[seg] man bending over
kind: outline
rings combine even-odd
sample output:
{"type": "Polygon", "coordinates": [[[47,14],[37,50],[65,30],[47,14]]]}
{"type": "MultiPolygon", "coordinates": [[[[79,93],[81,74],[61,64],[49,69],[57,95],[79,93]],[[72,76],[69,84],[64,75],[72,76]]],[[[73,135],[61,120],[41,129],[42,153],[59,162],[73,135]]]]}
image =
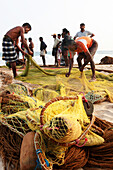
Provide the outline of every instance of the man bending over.
{"type": "Polygon", "coordinates": [[[14,28],[13,28],[7,32],[4,36],[2,46],[3,53],[2,54],[2,59],[10,63],[10,65],[13,71],[14,79],[17,75],[16,70],[16,63],[17,55],[15,50],[15,46],[17,46],[20,51],[24,54],[25,53],[18,45],[19,39],[17,38],[21,37],[22,42],[28,51],[28,52],[31,56],[33,53],[29,48],[26,41],[24,37],[24,34],[28,33],[31,29],[31,25],[29,23],[25,23],[21,26],[18,26],[14,28]]]}

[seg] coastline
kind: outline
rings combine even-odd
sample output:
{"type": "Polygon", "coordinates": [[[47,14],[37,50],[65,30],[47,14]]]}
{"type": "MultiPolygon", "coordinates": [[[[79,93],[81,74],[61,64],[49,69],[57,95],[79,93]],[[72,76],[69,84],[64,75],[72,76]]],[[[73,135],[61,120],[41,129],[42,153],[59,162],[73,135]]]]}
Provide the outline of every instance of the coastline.
{"type": "MultiPolygon", "coordinates": [[[[106,56],[108,56],[113,57],[113,51],[111,50],[97,50],[96,55],[95,53],[94,60],[95,64],[99,64],[101,59],[106,56]]],[[[46,55],[45,56],[46,64],[49,65],[53,65],[54,63],[54,55],[53,57],[51,51],[48,51],[46,55]]],[[[42,58],[40,56],[40,52],[39,51],[35,51],[34,54],[33,60],[34,59],[36,61],[38,65],[42,65],[42,58]]],[[[0,66],[4,66],[5,65],[5,61],[2,60],[2,52],[0,52],[0,66]]],[[[77,59],[76,61],[77,57],[77,54],[75,54],[74,59],[74,64],[77,64],[77,59]]],[[[22,57],[21,53],[20,52],[19,59],[23,58],[22,57]]]]}

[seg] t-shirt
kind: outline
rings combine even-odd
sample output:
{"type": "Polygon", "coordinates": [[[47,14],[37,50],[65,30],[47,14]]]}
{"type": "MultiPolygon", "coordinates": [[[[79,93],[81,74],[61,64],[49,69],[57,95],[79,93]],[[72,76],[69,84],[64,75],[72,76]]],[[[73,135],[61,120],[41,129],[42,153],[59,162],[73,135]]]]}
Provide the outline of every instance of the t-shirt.
{"type": "Polygon", "coordinates": [[[80,32],[82,31],[78,32],[77,32],[75,36],[76,37],[81,37],[85,36],[92,35],[92,33],[88,31],[80,32]]]}
{"type": "Polygon", "coordinates": [[[56,38],[55,40],[54,38],[54,43],[53,48],[56,48],[58,44],[60,41],[60,39],[56,38]]]}
{"type": "Polygon", "coordinates": [[[80,37],[75,40],[75,41],[77,45],[77,49],[74,51],[78,53],[84,52],[87,52],[88,51],[88,47],[89,49],[92,45],[93,39],[89,37],[80,37]]]}
{"type": "Polygon", "coordinates": [[[47,47],[47,46],[44,41],[41,41],[40,45],[40,49],[41,51],[46,49],[47,47]]]}

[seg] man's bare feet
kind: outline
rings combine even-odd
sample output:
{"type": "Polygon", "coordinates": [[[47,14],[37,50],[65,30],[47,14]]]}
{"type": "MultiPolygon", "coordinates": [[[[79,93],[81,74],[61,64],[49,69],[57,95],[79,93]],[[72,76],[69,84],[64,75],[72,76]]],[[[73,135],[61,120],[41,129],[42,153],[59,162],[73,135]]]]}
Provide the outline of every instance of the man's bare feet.
{"type": "Polygon", "coordinates": [[[96,78],[94,77],[90,79],[89,82],[92,82],[96,81],[96,78]]]}
{"type": "Polygon", "coordinates": [[[83,72],[80,72],[80,74],[79,78],[82,78],[83,72]]]}

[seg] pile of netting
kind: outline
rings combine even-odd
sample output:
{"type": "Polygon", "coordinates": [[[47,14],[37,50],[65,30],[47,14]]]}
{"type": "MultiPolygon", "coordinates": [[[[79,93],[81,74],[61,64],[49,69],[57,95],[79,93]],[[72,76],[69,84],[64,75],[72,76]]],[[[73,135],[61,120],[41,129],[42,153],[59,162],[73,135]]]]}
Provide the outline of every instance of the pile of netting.
{"type": "Polygon", "coordinates": [[[113,124],[95,117],[93,113],[93,107],[90,103],[96,103],[106,101],[113,102],[113,74],[106,75],[98,72],[96,74],[97,81],[93,82],[89,82],[91,75],[91,71],[85,71],[81,76],[78,69],[73,69],[69,78],[65,77],[65,75],[68,70],[64,68],[60,69],[53,69],[45,70],[41,69],[33,59],[27,56],[27,66],[25,71],[18,78],[18,79],[28,83],[35,84],[35,88],[33,88],[31,93],[28,87],[23,84],[12,84],[6,87],[0,94],[0,154],[2,158],[5,169],[25,169],[39,169],[42,167],[46,169],[75,169],[83,167],[87,169],[87,167],[113,168],[113,124]],[[29,60],[39,69],[34,68],[29,69],[29,60]],[[30,163],[30,162],[32,162],[32,168],[30,163]]]}
{"type": "MultiPolygon", "coordinates": [[[[59,90],[63,92],[61,94],[61,95],[66,96],[73,96],[79,94],[80,92],[84,92],[86,94],[88,93],[87,97],[90,98],[92,94],[94,100],[92,101],[96,102],[96,97],[98,101],[99,102],[101,102],[107,100],[111,102],[113,102],[113,74],[106,75],[102,73],[98,72],[96,72],[96,77],[97,81],[93,82],[89,82],[89,80],[91,77],[91,71],[87,70],[81,75],[77,68],[73,68],[71,74],[69,78],[65,77],[65,75],[68,71],[69,70],[65,68],[53,69],[42,69],[35,61],[30,55],[26,54],[27,62],[26,68],[24,72],[16,79],[18,79],[29,83],[41,85],[41,87],[48,89],[53,90],[59,93],[59,90]],[[33,63],[34,68],[31,69],[29,64],[30,62],[33,63]],[[102,100],[98,100],[99,98],[102,100]],[[95,95],[95,96],[93,95],[94,93],[95,95]]],[[[39,93],[39,91],[34,94],[39,93]]]]}
{"type": "MultiPolygon", "coordinates": [[[[29,93],[29,89],[25,85],[21,84],[12,84],[7,87],[1,92],[0,97],[0,152],[4,165],[5,169],[18,169],[23,168],[24,170],[27,165],[29,170],[30,166],[30,163],[35,156],[36,160],[34,160],[33,168],[39,169],[44,164],[48,165],[47,169],[75,169],[83,167],[88,167],[113,168],[113,124],[95,117],[94,114],[88,115],[85,109],[84,101],[90,100],[92,103],[99,102],[104,100],[108,100],[112,102],[112,98],[110,93],[106,90],[102,90],[100,95],[97,90],[99,85],[89,84],[84,74],[81,79],[78,77],[76,83],[73,83],[72,75],[67,81],[61,81],[63,75],[56,78],[56,83],[48,85],[46,84],[37,88],[33,89],[32,96],[29,93]],[[32,136],[31,140],[33,144],[31,148],[28,144],[29,142],[24,139],[30,132],[34,132],[35,136],[32,136]],[[29,154],[25,156],[26,152],[27,147],[27,153],[34,149],[35,151],[33,157],[29,158],[29,154]],[[81,80],[81,86],[78,87],[77,83],[79,84],[81,80]],[[36,163],[37,158],[40,162],[36,163]],[[82,94],[78,94],[81,92],[82,90],[82,94]],[[69,83],[67,87],[67,82],[69,83]]],[[[109,87],[111,87],[112,83],[113,82],[109,83],[109,87]]],[[[104,89],[104,86],[100,86],[104,89]]]]}

